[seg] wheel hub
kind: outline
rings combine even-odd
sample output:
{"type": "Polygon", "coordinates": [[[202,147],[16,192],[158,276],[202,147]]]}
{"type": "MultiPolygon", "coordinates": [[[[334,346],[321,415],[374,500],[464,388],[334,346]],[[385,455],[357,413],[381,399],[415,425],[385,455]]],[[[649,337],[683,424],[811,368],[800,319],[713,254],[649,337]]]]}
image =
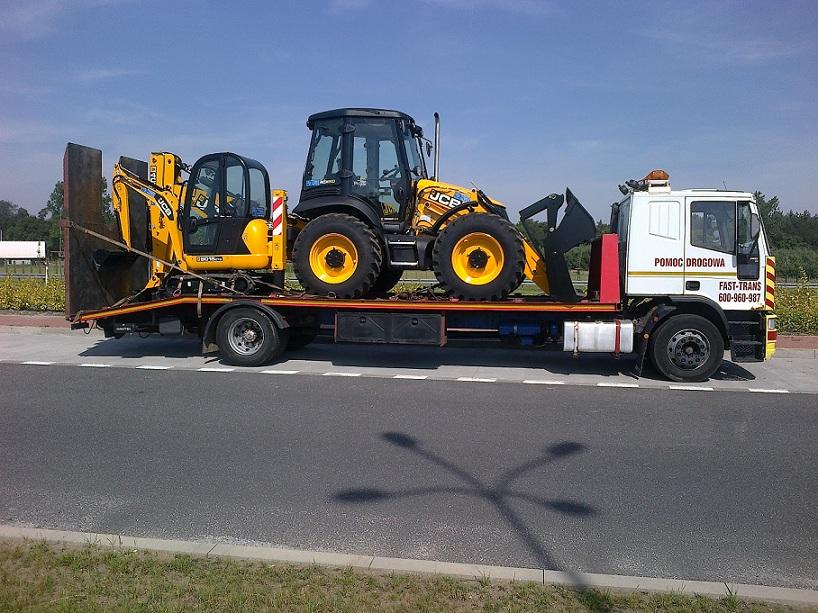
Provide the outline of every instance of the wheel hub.
{"type": "Polygon", "coordinates": [[[330,233],[317,238],[310,248],[309,261],[310,269],[317,279],[327,284],[340,284],[351,278],[356,272],[359,259],[358,252],[352,240],[348,237],[339,233],[330,233]]]}
{"type": "Polygon", "coordinates": [[[669,358],[674,365],[685,370],[693,370],[703,365],[710,358],[710,346],[708,341],[702,333],[697,330],[692,330],[688,329],[679,331],[671,337],[668,346],[669,358]]]}
{"type": "Polygon", "coordinates": [[[344,253],[338,249],[332,248],[327,254],[325,258],[327,265],[331,268],[342,268],[344,264],[346,257],[344,253]]]}
{"type": "Polygon", "coordinates": [[[484,269],[488,262],[488,256],[484,250],[480,248],[477,248],[468,255],[468,263],[470,267],[477,269],[484,269]]]}
{"type": "Polygon", "coordinates": [[[264,332],[256,321],[249,318],[244,318],[232,322],[228,330],[227,337],[229,345],[236,353],[248,356],[254,354],[260,350],[264,341],[264,332]]]}
{"type": "Polygon", "coordinates": [[[505,257],[502,245],[494,236],[483,232],[476,232],[465,235],[452,246],[451,262],[454,273],[462,281],[470,285],[484,285],[492,282],[500,275],[504,267],[505,257]]]}

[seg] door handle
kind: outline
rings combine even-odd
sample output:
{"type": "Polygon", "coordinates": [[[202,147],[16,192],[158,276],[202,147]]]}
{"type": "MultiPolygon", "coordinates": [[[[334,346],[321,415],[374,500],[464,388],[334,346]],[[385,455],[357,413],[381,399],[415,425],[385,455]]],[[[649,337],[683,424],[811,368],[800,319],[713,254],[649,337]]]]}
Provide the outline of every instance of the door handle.
{"type": "Polygon", "coordinates": [[[689,291],[698,291],[700,288],[700,282],[698,281],[687,281],[685,285],[685,289],[689,291]]]}

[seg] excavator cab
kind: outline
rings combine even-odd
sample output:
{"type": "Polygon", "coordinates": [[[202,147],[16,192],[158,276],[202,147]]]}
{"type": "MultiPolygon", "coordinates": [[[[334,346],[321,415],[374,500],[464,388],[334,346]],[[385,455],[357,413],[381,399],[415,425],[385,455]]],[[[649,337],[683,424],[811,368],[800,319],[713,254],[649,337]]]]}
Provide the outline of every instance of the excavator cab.
{"type": "Polygon", "coordinates": [[[270,216],[270,184],[267,172],[259,162],[233,153],[217,153],[201,157],[191,169],[182,212],[181,226],[185,260],[190,270],[214,270],[224,268],[227,260],[230,268],[253,269],[266,267],[270,261],[267,252],[267,221],[270,216]]]}

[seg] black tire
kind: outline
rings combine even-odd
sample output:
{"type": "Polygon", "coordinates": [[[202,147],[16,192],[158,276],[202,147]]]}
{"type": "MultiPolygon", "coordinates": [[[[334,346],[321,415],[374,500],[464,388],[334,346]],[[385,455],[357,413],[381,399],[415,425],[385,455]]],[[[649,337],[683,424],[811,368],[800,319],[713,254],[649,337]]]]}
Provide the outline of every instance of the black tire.
{"type": "Polygon", "coordinates": [[[289,338],[286,348],[287,351],[295,351],[308,345],[316,339],[319,333],[319,329],[311,329],[298,328],[290,330],[289,338]]]}
{"type": "Polygon", "coordinates": [[[282,354],[288,343],[288,330],[279,328],[267,315],[258,309],[239,307],[227,311],[220,319],[215,333],[221,356],[226,363],[238,366],[261,366],[274,360],[282,354]]]}
{"type": "Polygon", "coordinates": [[[524,277],[524,251],[522,237],[513,225],[499,216],[492,214],[467,214],[447,224],[435,242],[433,249],[433,269],[439,283],[450,295],[466,300],[498,300],[504,298],[519,287],[524,277]],[[456,272],[452,260],[453,252],[464,237],[475,234],[483,234],[493,238],[502,250],[503,262],[498,273],[489,281],[482,284],[473,284],[464,279],[456,272]]]}
{"type": "Polygon", "coordinates": [[[381,271],[383,256],[382,247],[374,231],[362,221],[350,215],[337,213],[330,213],[318,217],[308,223],[299,233],[293,246],[293,263],[295,273],[305,291],[321,295],[333,294],[340,298],[357,298],[367,295],[373,287],[381,271]],[[340,265],[337,260],[331,263],[328,256],[318,264],[324,267],[324,271],[314,271],[311,262],[311,253],[318,240],[331,235],[340,235],[353,245],[357,254],[357,262],[348,259],[342,251],[334,250],[336,258],[340,257],[340,265]],[[350,261],[355,262],[353,271],[349,277],[337,282],[328,282],[318,276],[323,272],[332,272],[348,265],[350,261]]]}
{"type": "Polygon", "coordinates": [[[383,269],[377,279],[375,283],[371,289],[371,293],[376,294],[385,294],[391,291],[400,280],[403,273],[403,269],[383,269]]]}
{"type": "Polygon", "coordinates": [[[668,318],[652,336],[648,350],[651,363],[658,372],[668,379],[678,382],[692,382],[705,381],[717,371],[723,360],[724,352],[724,340],[720,331],[713,323],[701,316],[689,314],[679,314],[668,318]]]}

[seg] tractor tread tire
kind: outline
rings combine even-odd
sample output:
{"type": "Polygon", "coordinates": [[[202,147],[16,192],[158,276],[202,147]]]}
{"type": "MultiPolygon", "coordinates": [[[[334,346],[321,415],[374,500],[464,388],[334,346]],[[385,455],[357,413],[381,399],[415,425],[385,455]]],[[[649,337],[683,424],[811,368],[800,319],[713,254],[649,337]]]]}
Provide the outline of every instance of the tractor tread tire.
{"type": "Polygon", "coordinates": [[[375,283],[371,289],[371,293],[376,294],[386,294],[394,288],[402,278],[403,270],[401,269],[388,269],[384,268],[381,272],[375,283]]]}
{"type": "Polygon", "coordinates": [[[522,237],[516,228],[508,221],[497,215],[477,213],[461,216],[448,223],[435,241],[432,254],[432,267],[439,284],[448,294],[459,299],[471,301],[504,299],[518,288],[524,279],[525,257],[522,237]],[[485,285],[470,285],[461,280],[455,272],[451,263],[451,251],[461,237],[474,232],[481,232],[491,235],[500,243],[504,251],[504,266],[497,278],[485,285]]]}
{"type": "Polygon", "coordinates": [[[310,293],[321,295],[333,294],[339,298],[359,298],[368,295],[374,286],[381,272],[383,261],[383,252],[380,241],[371,227],[352,215],[341,213],[328,213],[311,220],[299,233],[293,245],[292,256],[294,271],[304,290],[310,293]],[[317,239],[328,233],[341,233],[354,243],[358,254],[358,268],[349,279],[341,283],[335,284],[327,283],[318,278],[313,272],[310,265],[310,251],[313,244],[317,239]]]}

